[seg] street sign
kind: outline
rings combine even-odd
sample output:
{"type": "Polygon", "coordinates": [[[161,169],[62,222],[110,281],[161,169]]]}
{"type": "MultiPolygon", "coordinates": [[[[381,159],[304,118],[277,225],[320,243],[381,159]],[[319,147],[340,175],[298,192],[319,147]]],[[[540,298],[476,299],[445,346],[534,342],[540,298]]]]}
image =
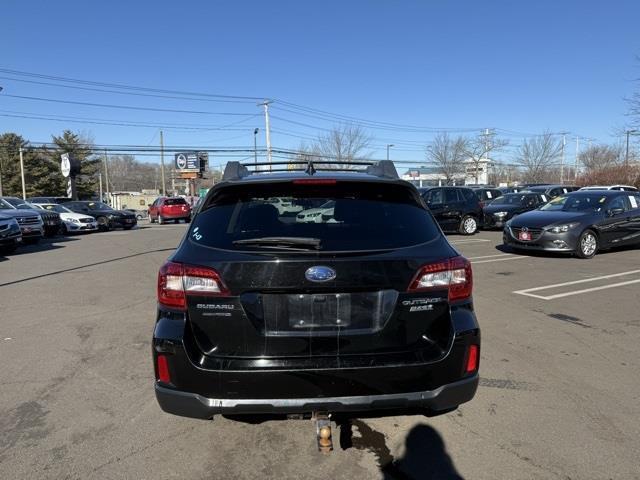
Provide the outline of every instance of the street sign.
{"type": "Polygon", "coordinates": [[[66,153],[61,155],[61,170],[63,177],[67,178],[70,174],[71,170],[71,165],[69,155],[70,154],[66,153]]]}
{"type": "Polygon", "coordinates": [[[179,171],[178,174],[180,179],[194,179],[198,178],[198,172],[196,171],[190,172],[192,171],[179,171]]]}
{"type": "Polygon", "coordinates": [[[201,172],[201,167],[200,160],[197,152],[183,152],[175,154],[175,168],[181,172],[201,172]]]}

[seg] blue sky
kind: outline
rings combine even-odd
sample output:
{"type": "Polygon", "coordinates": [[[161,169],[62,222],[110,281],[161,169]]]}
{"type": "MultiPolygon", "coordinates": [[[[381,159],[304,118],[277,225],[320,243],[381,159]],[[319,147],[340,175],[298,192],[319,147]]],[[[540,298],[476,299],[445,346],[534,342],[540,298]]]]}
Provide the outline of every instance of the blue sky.
{"type": "MultiPolygon", "coordinates": [[[[283,1],[173,2],[113,1],[105,2],[4,0],[0,20],[0,68],[95,81],[192,92],[273,98],[273,147],[296,148],[303,139],[339,122],[294,114],[281,100],[333,113],[382,122],[459,130],[495,127],[516,146],[525,134],[562,130],[601,142],[613,142],[612,130],[626,123],[624,98],[640,87],[632,81],[640,76],[640,37],[637,22],[640,17],[640,1],[617,1],[378,1],[283,1]]],[[[25,83],[26,78],[0,72],[0,114],[52,115],[168,125],[184,124],[213,126],[234,125],[223,130],[165,130],[166,145],[252,146],[254,127],[260,127],[259,144],[264,144],[263,119],[254,101],[227,103],[131,96],[25,83]],[[242,116],[128,110],[21,99],[11,95],[126,106],[246,114],[242,116]]],[[[66,127],[89,132],[98,144],[158,145],[158,126],[141,127],[72,123],[0,116],[0,131],[14,131],[33,141],[46,141],[66,127]]],[[[372,155],[382,159],[386,143],[395,143],[391,158],[419,162],[424,158],[423,146],[433,135],[431,131],[410,132],[395,130],[369,130],[375,139],[372,155]]]]}

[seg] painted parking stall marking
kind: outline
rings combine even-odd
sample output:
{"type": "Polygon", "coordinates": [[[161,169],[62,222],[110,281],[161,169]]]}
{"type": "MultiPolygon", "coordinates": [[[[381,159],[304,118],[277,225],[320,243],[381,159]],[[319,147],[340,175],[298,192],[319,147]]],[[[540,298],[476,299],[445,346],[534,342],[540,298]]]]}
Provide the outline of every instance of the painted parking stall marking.
{"type": "Polygon", "coordinates": [[[505,261],[518,260],[525,260],[531,258],[527,256],[508,254],[495,254],[493,255],[488,255],[484,256],[472,257],[468,258],[474,265],[488,263],[501,262],[505,261]]]}
{"type": "Polygon", "coordinates": [[[586,288],[579,288],[576,290],[571,290],[549,295],[543,295],[535,292],[541,292],[549,290],[559,290],[568,287],[619,278],[629,276],[636,277],[640,277],[640,269],[613,274],[594,277],[590,278],[567,282],[536,287],[512,292],[512,293],[531,297],[547,301],[570,296],[582,294],[640,283],[640,278],[635,278],[619,282],[606,282],[605,284],[586,288]]]}
{"type": "Polygon", "coordinates": [[[455,245],[462,244],[481,243],[485,242],[489,242],[492,240],[484,239],[466,239],[462,240],[450,241],[451,244],[457,244],[455,245]]]}

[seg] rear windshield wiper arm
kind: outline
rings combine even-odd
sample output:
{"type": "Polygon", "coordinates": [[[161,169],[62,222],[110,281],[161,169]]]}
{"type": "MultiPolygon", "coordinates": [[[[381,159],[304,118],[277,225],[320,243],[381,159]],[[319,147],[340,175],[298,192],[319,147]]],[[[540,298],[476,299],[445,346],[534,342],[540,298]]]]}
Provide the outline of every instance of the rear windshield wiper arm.
{"type": "Polygon", "coordinates": [[[271,247],[277,247],[310,248],[318,250],[320,249],[321,240],[317,238],[297,237],[260,237],[254,238],[236,240],[232,242],[235,245],[247,245],[271,247]]]}

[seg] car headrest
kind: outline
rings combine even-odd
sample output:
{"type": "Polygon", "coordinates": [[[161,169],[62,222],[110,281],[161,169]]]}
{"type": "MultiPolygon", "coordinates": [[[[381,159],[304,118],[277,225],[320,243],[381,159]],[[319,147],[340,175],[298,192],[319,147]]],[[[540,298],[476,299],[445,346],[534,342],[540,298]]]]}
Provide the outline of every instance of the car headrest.
{"type": "Polygon", "coordinates": [[[239,226],[240,230],[245,231],[267,231],[276,227],[279,222],[279,212],[275,206],[267,204],[253,205],[242,211],[240,215],[239,226]]]}

